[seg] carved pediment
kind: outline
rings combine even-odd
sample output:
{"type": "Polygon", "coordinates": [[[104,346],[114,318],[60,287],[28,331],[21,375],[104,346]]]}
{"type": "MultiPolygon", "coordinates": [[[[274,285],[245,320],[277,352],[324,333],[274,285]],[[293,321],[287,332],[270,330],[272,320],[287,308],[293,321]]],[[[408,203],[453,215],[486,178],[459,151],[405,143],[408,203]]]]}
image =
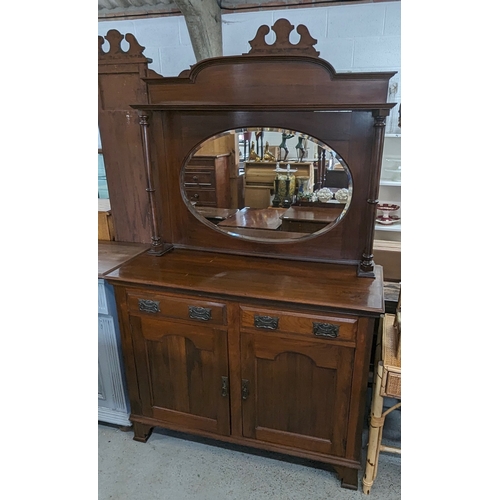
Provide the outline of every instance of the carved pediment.
{"type": "Polygon", "coordinates": [[[142,54],[145,48],[138,43],[134,35],[130,33],[123,35],[118,31],[113,29],[108,31],[106,37],[98,36],[98,57],[100,62],[110,61],[108,62],[122,61],[130,59],[136,62],[139,60],[146,62],[150,61],[142,54]],[[128,42],[129,46],[128,50],[124,51],[121,46],[121,44],[124,39],[128,42]],[[106,39],[109,43],[109,49],[106,53],[102,48],[106,39]]]}
{"type": "Polygon", "coordinates": [[[278,19],[271,28],[276,33],[276,41],[272,44],[268,44],[264,38],[270,31],[269,26],[263,25],[258,28],[255,38],[249,42],[251,49],[246,55],[279,55],[283,54],[298,55],[306,55],[318,57],[320,53],[313,46],[318,42],[310,34],[308,28],[304,25],[299,25],[296,30],[300,36],[300,41],[296,44],[292,44],[289,38],[294,26],[286,19],[278,19]]]}

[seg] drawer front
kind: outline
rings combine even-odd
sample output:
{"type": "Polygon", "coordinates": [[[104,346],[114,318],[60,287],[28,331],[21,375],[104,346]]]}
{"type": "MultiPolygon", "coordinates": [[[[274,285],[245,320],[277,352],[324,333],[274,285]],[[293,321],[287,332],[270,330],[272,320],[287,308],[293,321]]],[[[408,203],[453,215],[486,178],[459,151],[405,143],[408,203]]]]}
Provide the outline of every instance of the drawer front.
{"type": "Polygon", "coordinates": [[[186,194],[189,200],[198,203],[196,204],[201,204],[209,206],[216,206],[217,202],[216,194],[215,190],[193,189],[186,189],[186,194]]]}
{"type": "Polygon", "coordinates": [[[146,291],[144,292],[134,290],[127,293],[127,300],[130,313],[136,315],[142,315],[150,317],[165,317],[186,320],[192,320],[210,324],[226,325],[226,308],[225,304],[208,301],[204,301],[193,298],[179,297],[171,295],[146,291]]]}
{"type": "Polygon", "coordinates": [[[241,306],[240,323],[241,328],[254,331],[261,331],[296,334],[307,337],[326,340],[355,342],[357,329],[357,318],[339,315],[324,315],[306,314],[284,311],[260,308],[254,308],[241,306]]]}
{"type": "Polygon", "coordinates": [[[186,169],[208,168],[214,168],[217,158],[210,156],[198,156],[194,155],[186,169]]]}
{"type": "Polygon", "coordinates": [[[206,170],[204,171],[186,171],[184,175],[184,183],[185,187],[215,187],[215,178],[213,170],[206,170]]]}

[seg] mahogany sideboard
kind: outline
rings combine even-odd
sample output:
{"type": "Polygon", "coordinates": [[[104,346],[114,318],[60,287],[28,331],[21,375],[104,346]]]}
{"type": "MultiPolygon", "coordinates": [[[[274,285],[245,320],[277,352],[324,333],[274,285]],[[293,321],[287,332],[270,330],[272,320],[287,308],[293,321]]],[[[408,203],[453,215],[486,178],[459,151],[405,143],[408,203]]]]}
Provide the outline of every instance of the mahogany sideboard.
{"type": "Polygon", "coordinates": [[[301,263],[256,257],[241,258],[233,255],[176,249],[160,257],[142,254],[107,275],[106,279],[114,285],[118,308],[135,440],[146,442],[154,426],[167,428],[328,463],[338,472],[344,487],[357,489],[369,360],[375,321],[383,311],[383,280],[381,267],[377,266],[374,280],[356,276],[356,267],[311,262],[301,263]]]}
{"type": "MultiPolygon", "coordinates": [[[[284,18],[273,25],[277,40],[269,46],[264,38],[271,28],[260,26],[247,54],[202,60],[176,77],[163,78],[148,71],[141,47],[131,34],[124,35],[131,47],[128,54],[119,46],[124,36],[113,30],[108,33],[109,53],[102,51],[104,39],[99,40],[102,80],[110,84],[109,73],[118,71],[117,60],[129,61],[129,65],[142,64],[136,102],[129,105],[137,114],[136,129],[127,129],[131,136],[141,136],[143,161],[135,163],[145,169],[151,237],[150,249],[105,275],[115,289],[135,440],[146,441],[156,426],[328,463],[337,471],[345,488],[357,489],[369,363],[375,323],[384,311],[383,270],[373,259],[373,240],[384,135],[385,120],[394,104],[387,102],[389,80],[395,73],[339,73],[313,49],[316,42],[304,25],[298,25],[299,43],[288,41],[293,26],[284,18]],[[242,219],[251,213],[255,221],[268,206],[243,209],[215,224],[192,204],[186,182],[194,181],[192,165],[201,146],[224,134],[254,133],[267,128],[309,139],[342,160],[347,175],[349,197],[339,215],[329,222],[334,209],[329,210],[321,224],[307,232],[283,231],[269,225],[249,225],[242,219]]],[[[102,98],[102,118],[112,139],[117,139],[122,121],[118,120],[113,135],[113,102],[102,98]]],[[[235,208],[212,202],[211,208],[235,208]]]]}

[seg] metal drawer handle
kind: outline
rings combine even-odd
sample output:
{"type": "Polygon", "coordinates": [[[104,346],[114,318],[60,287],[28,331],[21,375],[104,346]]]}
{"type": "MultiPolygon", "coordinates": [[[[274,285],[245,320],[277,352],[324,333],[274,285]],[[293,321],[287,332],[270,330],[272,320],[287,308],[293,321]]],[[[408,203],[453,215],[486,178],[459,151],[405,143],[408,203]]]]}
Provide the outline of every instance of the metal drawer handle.
{"type": "Polygon", "coordinates": [[[211,310],[212,309],[203,307],[195,306],[188,306],[189,312],[189,318],[199,320],[207,321],[211,319],[211,310]]]}
{"type": "Polygon", "coordinates": [[[278,329],[279,317],[262,316],[258,315],[254,315],[254,326],[257,328],[267,329],[271,329],[273,330],[278,329]]]}
{"type": "Polygon", "coordinates": [[[160,302],[146,299],[138,299],[139,309],[141,311],[147,312],[150,313],[156,313],[160,312],[160,310],[159,306],[160,302]]]}
{"type": "Polygon", "coordinates": [[[316,336],[321,337],[334,338],[338,337],[339,331],[339,327],[340,326],[326,323],[321,323],[313,322],[313,334],[316,336]]]}

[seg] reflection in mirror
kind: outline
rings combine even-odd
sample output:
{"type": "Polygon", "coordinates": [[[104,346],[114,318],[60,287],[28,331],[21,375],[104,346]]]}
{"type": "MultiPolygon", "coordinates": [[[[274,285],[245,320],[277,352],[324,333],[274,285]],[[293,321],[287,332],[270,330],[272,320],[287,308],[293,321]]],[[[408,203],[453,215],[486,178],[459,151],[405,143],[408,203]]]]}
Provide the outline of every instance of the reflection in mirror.
{"type": "Polygon", "coordinates": [[[202,221],[234,236],[265,241],[280,241],[293,240],[325,232],[341,221],[348,209],[352,195],[352,178],[346,163],[337,153],[324,143],[304,133],[278,128],[261,128],[255,127],[227,131],[204,141],[190,156],[183,169],[182,179],[184,199],[190,210],[202,221]]]}

